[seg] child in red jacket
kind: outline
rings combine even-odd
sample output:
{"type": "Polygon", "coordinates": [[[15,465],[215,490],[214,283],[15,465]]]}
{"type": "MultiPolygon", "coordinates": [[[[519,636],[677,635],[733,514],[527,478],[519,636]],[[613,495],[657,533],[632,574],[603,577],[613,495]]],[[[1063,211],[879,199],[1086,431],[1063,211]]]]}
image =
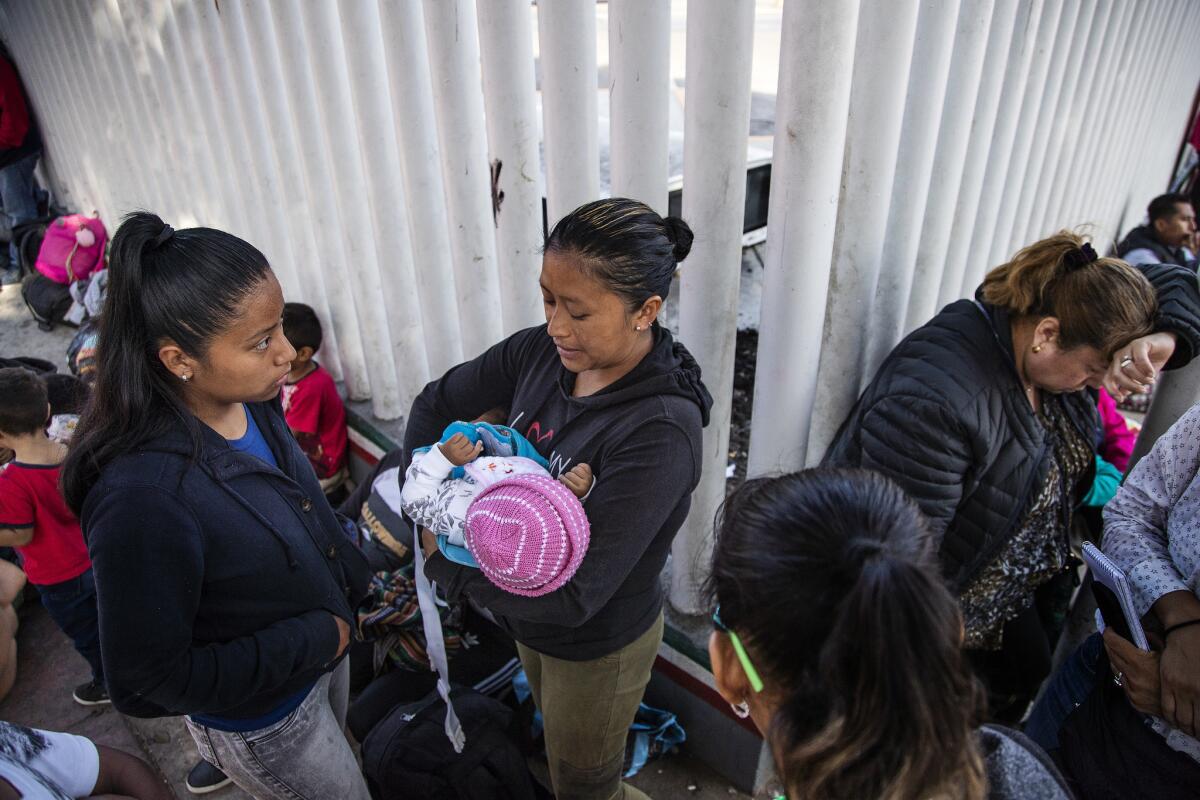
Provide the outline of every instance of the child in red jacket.
{"type": "Polygon", "coordinates": [[[322,343],[322,326],[312,308],[302,303],[285,303],[283,315],[284,334],[297,352],[282,393],[282,402],[286,421],[309,460],[327,493],[338,487],[346,478],[347,434],[345,409],[332,378],[314,359],[322,343]]]}
{"type": "Polygon", "coordinates": [[[60,466],[66,454],[66,447],[48,437],[45,430],[50,413],[46,387],[40,377],[28,370],[19,367],[0,369],[0,447],[12,450],[16,457],[0,474],[0,546],[13,546],[22,557],[22,565],[30,583],[38,588],[42,604],[56,624],[71,638],[77,651],[89,662],[93,680],[74,689],[74,700],[83,705],[97,705],[110,702],[105,686],[99,639],[96,593],[92,567],[78,519],[68,508],[58,488],[60,466]]]}

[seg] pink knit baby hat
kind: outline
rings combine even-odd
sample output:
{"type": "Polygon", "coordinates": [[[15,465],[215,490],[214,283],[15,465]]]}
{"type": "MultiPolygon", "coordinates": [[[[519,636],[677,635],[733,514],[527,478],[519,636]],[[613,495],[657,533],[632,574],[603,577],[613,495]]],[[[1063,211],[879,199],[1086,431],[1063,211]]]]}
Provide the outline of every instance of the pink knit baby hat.
{"type": "Polygon", "coordinates": [[[469,506],[464,523],[464,541],[486,577],[499,588],[518,595],[533,597],[548,594],[563,586],[574,575],[588,548],[590,528],[581,503],[563,483],[543,475],[521,474],[500,481],[481,492],[469,506]]]}

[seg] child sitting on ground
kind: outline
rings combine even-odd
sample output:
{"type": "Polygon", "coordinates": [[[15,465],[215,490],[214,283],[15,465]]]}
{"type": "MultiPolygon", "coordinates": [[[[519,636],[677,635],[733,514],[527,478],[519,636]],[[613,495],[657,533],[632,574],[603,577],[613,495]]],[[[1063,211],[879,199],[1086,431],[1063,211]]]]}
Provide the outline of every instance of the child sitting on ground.
{"type": "Polygon", "coordinates": [[[321,324],[312,308],[302,303],[286,303],[283,312],[283,332],[297,352],[281,396],[286,422],[310,461],[323,488],[327,494],[340,487],[346,478],[347,432],[345,409],[332,378],[314,359],[322,344],[321,324]]]}
{"type": "Polygon", "coordinates": [[[101,660],[95,587],[90,560],[77,518],[68,509],[58,489],[60,467],[67,447],[50,439],[45,431],[50,412],[46,386],[38,376],[24,368],[0,368],[0,448],[12,449],[16,458],[0,474],[0,546],[13,546],[21,555],[25,573],[38,590],[45,609],[91,666],[92,680],[74,689],[74,699],[83,706],[109,703],[101,660]]]}
{"type": "Polygon", "coordinates": [[[448,425],[439,444],[415,452],[401,492],[402,509],[416,524],[436,534],[441,552],[455,563],[480,568],[489,580],[503,590],[527,596],[540,596],[563,586],[575,572],[587,549],[588,525],[582,505],[595,482],[589,465],[580,463],[554,481],[547,470],[547,463],[525,438],[508,427],[479,422],[448,425]],[[535,532],[539,548],[533,548],[535,532]]]}
{"type": "Polygon", "coordinates": [[[169,800],[175,796],[170,789],[148,764],[136,756],[120,750],[97,744],[88,738],[70,733],[33,729],[3,721],[0,725],[0,799],[21,798],[135,797],[144,800],[169,800]]]}

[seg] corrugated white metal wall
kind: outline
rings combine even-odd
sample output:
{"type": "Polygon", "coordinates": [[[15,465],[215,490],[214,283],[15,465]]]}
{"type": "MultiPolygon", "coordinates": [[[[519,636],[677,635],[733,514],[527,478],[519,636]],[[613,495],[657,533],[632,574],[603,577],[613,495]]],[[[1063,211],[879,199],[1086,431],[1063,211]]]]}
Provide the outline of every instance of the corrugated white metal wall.
{"type": "MultiPolygon", "coordinates": [[[[541,193],[547,193],[551,221],[598,193],[596,21],[608,26],[612,184],[660,209],[665,207],[667,104],[673,20],[685,2],[542,0],[540,10],[521,0],[210,0],[0,0],[0,29],[23,75],[43,127],[53,188],[69,206],[98,210],[111,226],[132,208],[153,209],[177,227],[201,224],[227,229],[260,246],[276,269],[288,297],[312,304],[328,325],[327,362],[355,399],[369,398],[378,417],[397,418],[426,379],[539,316],[536,280],[541,193]],[[536,47],[544,87],[539,121],[533,62],[536,47]]],[[[1166,184],[1200,74],[1200,2],[1173,0],[787,0],[783,5],[775,148],[755,408],[751,473],[796,468],[817,459],[864,382],[895,341],[945,302],[970,292],[985,270],[1021,245],[1058,227],[1092,223],[1097,241],[1110,242],[1166,184]]],[[[687,98],[683,210],[698,225],[694,251],[683,271],[682,341],[691,345],[714,388],[731,383],[741,192],[722,189],[744,168],[751,60],[762,54],[753,48],[753,0],[689,0],[687,98]]],[[[676,553],[675,604],[696,609],[694,576],[706,557],[710,521],[724,485],[730,393],[716,390],[718,426],[706,436],[706,475],[676,553]]]]}

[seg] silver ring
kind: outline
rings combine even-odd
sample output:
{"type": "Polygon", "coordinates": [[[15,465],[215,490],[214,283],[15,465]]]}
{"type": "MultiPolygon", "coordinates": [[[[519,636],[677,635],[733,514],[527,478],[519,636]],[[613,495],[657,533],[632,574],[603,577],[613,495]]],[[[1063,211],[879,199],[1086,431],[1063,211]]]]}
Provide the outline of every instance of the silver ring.
{"type": "Polygon", "coordinates": [[[1116,676],[1115,675],[1113,679],[1113,683],[1118,687],[1123,687],[1123,672],[1118,672],[1116,676]]]}
{"type": "Polygon", "coordinates": [[[1131,355],[1126,355],[1120,360],[1119,365],[1122,369],[1133,363],[1133,359],[1131,355]]]}

